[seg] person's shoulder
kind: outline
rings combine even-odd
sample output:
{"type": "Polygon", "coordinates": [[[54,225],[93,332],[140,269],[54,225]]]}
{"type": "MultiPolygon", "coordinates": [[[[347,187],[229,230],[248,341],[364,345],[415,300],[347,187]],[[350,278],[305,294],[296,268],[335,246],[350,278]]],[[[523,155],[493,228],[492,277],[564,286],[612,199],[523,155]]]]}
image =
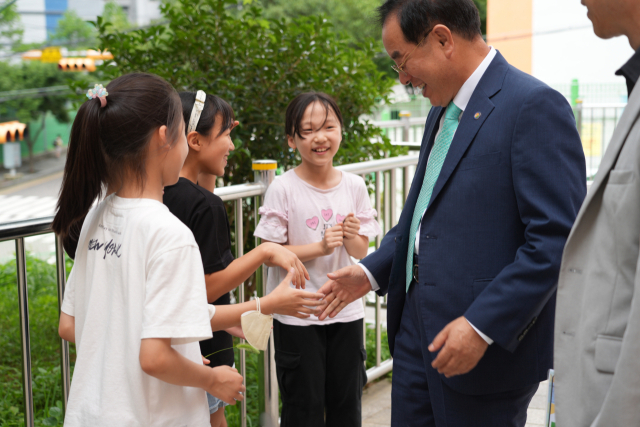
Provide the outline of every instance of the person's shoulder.
{"type": "Polygon", "coordinates": [[[366,185],[364,180],[361,176],[348,172],[344,172],[343,170],[342,174],[343,178],[348,186],[352,188],[366,188],[366,185]]]}
{"type": "Polygon", "coordinates": [[[177,183],[173,185],[165,187],[164,193],[165,197],[185,199],[193,200],[194,202],[207,200],[205,196],[201,190],[205,190],[185,177],[180,177],[177,183]]]}
{"type": "Polygon", "coordinates": [[[272,193],[282,194],[286,192],[287,189],[294,185],[297,178],[293,169],[291,169],[283,174],[275,177],[273,181],[269,186],[268,191],[272,193]]]}
{"type": "Polygon", "coordinates": [[[170,212],[166,206],[159,205],[146,215],[145,219],[138,224],[139,230],[146,234],[150,247],[159,252],[164,252],[175,249],[191,246],[198,247],[191,230],[183,222],[170,212]]]}
{"type": "Polygon", "coordinates": [[[559,92],[542,81],[531,75],[522,71],[511,65],[509,65],[508,70],[503,83],[506,89],[511,92],[517,92],[522,98],[526,99],[550,96],[555,98],[559,96],[565,98],[559,92]]]}

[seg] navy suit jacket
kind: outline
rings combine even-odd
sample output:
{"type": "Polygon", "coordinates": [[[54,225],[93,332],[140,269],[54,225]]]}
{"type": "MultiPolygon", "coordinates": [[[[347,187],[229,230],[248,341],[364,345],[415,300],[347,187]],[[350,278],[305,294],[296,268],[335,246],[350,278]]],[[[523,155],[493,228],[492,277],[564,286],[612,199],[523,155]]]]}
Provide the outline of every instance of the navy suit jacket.
{"type": "MultiPolygon", "coordinates": [[[[476,367],[466,374],[442,380],[454,390],[467,394],[486,394],[518,389],[545,379],[553,361],[553,338],[556,289],[563,248],[586,192],[585,158],[571,108],[563,96],[543,83],[509,65],[498,52],[476,88],[462,116],[423,219],[419,239],[419,280],[423,326],[428,343],[451,321],[463,316],[494,341],[476,367]]],[[[379,249],[362,261],[378,282],[380,295],[388,294],[388,337],[392,355],[405,300],[406,270],[410,224],[443,108],[432,108],[427,119],[416,173],[399,222],[384,238],[379,249]]],[[[425,369],[432,360],[436,354],[425,356],[425,369]]]]}

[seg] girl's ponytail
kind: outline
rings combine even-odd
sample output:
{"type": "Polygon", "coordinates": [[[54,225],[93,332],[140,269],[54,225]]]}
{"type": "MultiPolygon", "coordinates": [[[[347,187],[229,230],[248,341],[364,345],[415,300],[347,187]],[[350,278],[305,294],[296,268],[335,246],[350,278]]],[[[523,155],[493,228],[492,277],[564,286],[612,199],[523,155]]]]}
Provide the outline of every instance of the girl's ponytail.
{"type": "Polygon", "coordinates": [[[94,202],[101,197],[108,186],[117,191],[125,179],[134,178],[143,187],[146,176],[145,168],[148,144],[154,131],[165,124],[168,129],[168,139],[172,145],[178,140],[183,120],[180,98],[174,88],[166,81],[155,75],[144,73],[130,73],[117,78],[107,85],[108,95],[105,106],[101,108],[101,100],[97,98],[87,100],[80,108],[72,126],[62,186],[52,227],[57,234],[66,239],[70,232],[75,233],[94,202]]]}
{"type": "Polygon", "coordinates": [[[101,197],[108,179],[107,172],[107,166],[100,136],[100,122],[101,104],[96,98],[85,102],[80,108],[74,121],[71,130],[69,145],[60,195],[57,205],[57,211],[52,225],[53,231],[65,238],[68,234],[72,225],[85,217],[95,200],[101,197]]]}

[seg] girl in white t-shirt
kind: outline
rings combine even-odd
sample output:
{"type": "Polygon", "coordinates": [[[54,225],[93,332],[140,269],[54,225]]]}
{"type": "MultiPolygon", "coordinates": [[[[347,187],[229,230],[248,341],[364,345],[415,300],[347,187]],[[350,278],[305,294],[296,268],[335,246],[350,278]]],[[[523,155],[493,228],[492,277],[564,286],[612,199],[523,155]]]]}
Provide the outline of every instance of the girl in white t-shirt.
{"type": "MultiPolygon", "coordinates": [[[[242,313],[256,308],[256,301],[216,308],[207,304],[202,262],[193,233],[162,204],[163,187],[176,182],[188,150],[180,99],[174,89],[162,78],[149,74],[136,73],[122,76],[112,81],[105,89],[98,85],[86,95],[91,98],[81,106],[73,123],[58,210],[52,226],[56,233],[65,238],[72,226],[86,216],[79,236],[75,262],[66,287],[58,331],[63,339],[76,343],[77,357],[65,419],[65,426],[210,426],[205,390],[230,404],[243,399],[242,377],[231,367],[223,366],[212,369],[203,366],[197,341],[212,337],[212,331],[239,325],[242,313]],[[109,195],[93,207],[106,187],[109,195]]],[[[289,288],[291,272],[279,287],[275,298],[264,297],[261,303],[262,313],[269,314],[276,311],[303,318],[315,311],[304,306],[320,306],[322,296],[289,288]]]]}
{"type": "MultiPolygon", "coordinates": [[[[306,283],[306,289],[315,293],[327,280],[326,274],[352,264],[351,256],[359,259],[366,256],[370,238],[381,233],[363,178],[333,168],[333,159],[339,148],[342,138],[342,116],[334,100],[324,93],[304,93],[295,98],[287,108],[285,129],[287,134],[289,147],[299,152],[302,161],[300,165],[275,179],[267,191],[264,204],[260,209],[261,219],[254,235],[265,240],[282,244],[297,255],[307,268],[310,278],[306,283]]],[[[314,316],[304,319],[287,316],[275,316],[274,330],[276,370],[283,404],[281,418],[281,427],[361,426],[361,402],[362,388],[366,382],[364,363],[366,355],[363,343],[363,306],[361,300],[348,305],[337,317],[323,321],[314,316]]],[[[279,269],[270,267],[267,286],[269,291],[274,290],[282,278],[279,269]]]]}

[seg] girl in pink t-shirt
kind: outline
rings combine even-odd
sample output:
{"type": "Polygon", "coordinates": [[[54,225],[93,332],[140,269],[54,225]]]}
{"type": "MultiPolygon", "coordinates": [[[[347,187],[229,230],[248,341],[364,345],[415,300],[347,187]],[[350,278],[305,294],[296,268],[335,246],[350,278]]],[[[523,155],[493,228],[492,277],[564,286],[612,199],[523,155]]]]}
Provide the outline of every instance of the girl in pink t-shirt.
{"type": "MultiPolygon", "coordinates": [[[[261,220],[254,234],[264,240],[282,244],[297,255],[307,268],[310,278],[305,287],[309,292],[314,292],[326,282],[328,273],[353,264],[352,257],[360,259],[366,256],[370,238],[381,233],[364,181],[358,176],[334,168],[333,159],[339,148],[342,138],[342,115],[334,100],[324,93],[304,93],[295,98],[287,108],[285,124],[289,147],[299,151],[302,161],[300,165],[277,178],[270,186],[266,194],[264,204],[260,209],[261,220]]],[[[274,316],[275,359],[282,402],[281,426],[361,426],[361,394],[367,379],[364,364],[366,354],[363,342],[363,306],[361,301],[355,301],[334,318],[320,321],[315,316],[305,319],[282,315],[274,316]]],[[[285,271],[277,267],[271,267],[268,274],[267,291],[271,292],[283,278],[285,271]]]]}

